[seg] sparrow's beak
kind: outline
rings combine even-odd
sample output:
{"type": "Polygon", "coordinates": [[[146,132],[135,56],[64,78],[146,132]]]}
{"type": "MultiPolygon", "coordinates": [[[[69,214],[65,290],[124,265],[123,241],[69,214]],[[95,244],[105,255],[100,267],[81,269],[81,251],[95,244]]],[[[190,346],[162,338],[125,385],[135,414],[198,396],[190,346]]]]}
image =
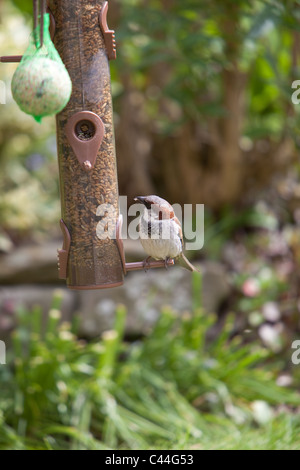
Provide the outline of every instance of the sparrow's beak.
{"type": "Polygon", "coordinates": [[[134,198],[134,201],[139,202],[143,204],[145,204],[146,197],[140,196],[136,196],[138,197],[134,198]]]}
{"type": "Polygon", "coordinates": [[[147,209],[151,209],[151,204],[152,204],[148,199],[147,197],[142,196],[138,196],[133,200],[140,203],[142,203],[145,207],[147,209]]]}

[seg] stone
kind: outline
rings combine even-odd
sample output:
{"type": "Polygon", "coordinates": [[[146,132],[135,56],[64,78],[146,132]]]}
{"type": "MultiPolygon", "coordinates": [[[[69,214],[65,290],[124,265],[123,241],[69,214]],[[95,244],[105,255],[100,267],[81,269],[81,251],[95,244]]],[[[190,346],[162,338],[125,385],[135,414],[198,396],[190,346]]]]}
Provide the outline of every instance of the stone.
{"type": "MultiPolygon", "coordinates": [[[[81,320],[81,333],[85,336],[96,336],[105,330],[113,328],[114,314],[117,304],[124,304],[128,310],[126,329],[127,335],[133,336],[147,333],[155,323],[163,306],[169,306],[179,313],[183,313],[192,309],[192,286],[191,271],[176,266],[169,268],[167,272],[163,269],[150,270],[146,272],[141,271],[128,273],[123,286],[112,289],[93,291],[79,291],[79,308],[81,320]]],[[[203,288],[199,295],[203,300],[203,306],[206,311],[212,313],[217,313],[222,301],[230,294],[230,288],[226,278],[226,272],[222,265],[215,263],[208,263],[203,265],[203,288]]]]}
{"type": "Polygon", "coordinates": [[[226,269],[221,263],[213,262],[205,262],[202,269],[203,277],[203,308],[209,313],[218,313],[219,308],[222,303],[230,294],[231,290],[226,269]]]}
{"type": "MultiPolygon", "coordinates": [[[[18,306],[22,305],[29,310],[35,305],[41,305],[45,316],[50,307],[54,291],[59,286],[63,292],[63,299],[62,313],[64,319],[70,319],[75,312],[80,315],[80,334],[86,337],[94,337],[113,327],[115,310],[118,304],[124,304],[128,311],[126,330],[128,336],[135,336],[148,333],[158,318],[162,307],[168,305],[180,313],[192,310],[192,276],[191,272],[178,266],[165,269],[131,272],[125,277],[123,286],[111,289],[79,291],[72,291],[67,289],[64,281],[58,281],[57,264],[57,248],[61,246],[61,240],[41,245],[27,246],[16,249],[10,253],[0,256],[0,284],[6,284],[0,290],[0,334],[11,329],[15,323],[13,313],[18,306]]],[[[204,310],[209,313],[218,313],[222,304],[230,294],[230,288],[227,278],[227,273],[222,264],[214,262],[202,262],[201,269],[203,276],[202,292],[199,292],[199,298],[202,299],[204,310]]],[[[125,240],[126,261],[135,261],[143,259],[144,253],[138,241],[125,240]]]]}
{"type": "Polygon", "coordinates": [[[57,249],[61,246],[62,242],[60,240],[55,242],[47,243],[40,245],[32,245],[20,247],[15,249],[9,253],[0,256],[0,284],[10,285],[21,284],[42,284],[40,283],[48,284],[65,285],[65,282],[58,279],[57,260],[57,249]]]}
{"type": "Polygon", "coordinates": [[[79,301],[79,308],[81,320],[81,334],[88,337],[99,335],[102,331],[113,328],[114,314],[118,304],[124,304],[128,311],[126,330],[127,335],[133,336],[147,333],[159,316],[162,306],[169,305],[177,311],[183,312],[191,308],[191,297],[190,293],[191,285],[191,273],[178,267],[170,268],[167,273],[164,269],[157,269],[145,272],[141,271],[128,273],[123,286],[112,289],[89,291],[78,291],[79,301]]]}

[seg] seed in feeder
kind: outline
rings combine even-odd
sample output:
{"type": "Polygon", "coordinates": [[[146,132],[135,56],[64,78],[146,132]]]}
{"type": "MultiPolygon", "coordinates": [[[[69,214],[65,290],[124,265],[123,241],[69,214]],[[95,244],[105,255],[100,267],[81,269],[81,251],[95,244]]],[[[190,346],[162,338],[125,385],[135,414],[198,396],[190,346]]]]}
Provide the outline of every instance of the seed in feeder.
{"type": "Polygon", "coordinates": [[[79,139],[84,141],[89,140],[95,135],[96,130],[94,125],[91,121],[83,120],[78,123],[75,128],[76,134],[79,139]]]}
{"type": "Polygon", "coordinates": [[[13,77],[12,84],[12,93],[15,100],[19,106],[24,112],[33,116],[39,121],[41,117],[59,113],[67,104],[70,98],[72,90],[72,84],[68,73],[63,64],[61,64],[48,58],[35,57],[20,64],[13,77]]]}
{"type": "Polygon", "coordinates": [[[86,171],[90,171],[92,169],[92,165],[90,161],[88,160],[86,161],[85,161],[83,165],[84,165],[84,168],[86,171]]]}

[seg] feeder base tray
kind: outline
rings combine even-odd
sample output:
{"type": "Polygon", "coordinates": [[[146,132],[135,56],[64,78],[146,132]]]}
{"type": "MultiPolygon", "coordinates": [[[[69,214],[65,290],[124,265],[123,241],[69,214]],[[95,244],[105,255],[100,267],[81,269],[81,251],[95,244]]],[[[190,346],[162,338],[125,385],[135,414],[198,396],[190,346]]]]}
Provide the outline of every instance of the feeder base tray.
{"type": "Polygon", "coordinates": [[[123,285],[123,280],[122,282],[107,284],[97,285],[79,286],[66,286],[71,290],[94,290],[101,289],[118,287],[123,285]]]}

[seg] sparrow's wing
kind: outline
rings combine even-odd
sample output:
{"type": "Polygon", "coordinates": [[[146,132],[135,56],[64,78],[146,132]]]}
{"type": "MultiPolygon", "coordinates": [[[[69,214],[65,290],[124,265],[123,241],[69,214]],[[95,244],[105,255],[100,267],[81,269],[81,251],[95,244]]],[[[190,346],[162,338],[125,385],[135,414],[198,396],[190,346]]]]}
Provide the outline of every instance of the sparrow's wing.
{"type": "Polygon", "coordinates": [[[174,221],[178,226],[178,234],[180,238],[182,247],[183,250],[183,236],[181,224],[178,218],[175,216],[173,220],[174,220],[174,221]]]}
{"type": "MultiPolygon", "coordinates": [[[[194,266],[193,266],[185,256],[183,252],[184,251],[182,251],[180,256],[183,260],[182,266],[189,270],[194,271],[201,272],[194,266]]],[[[180,222],[177,217],[174,217],[174,219],[175,223],[179,226],[178,233],[178,234],[180,237],[181,242],[182,246],[182,250],[183,250],[183,239],[182,228],[180,222]]]]}

